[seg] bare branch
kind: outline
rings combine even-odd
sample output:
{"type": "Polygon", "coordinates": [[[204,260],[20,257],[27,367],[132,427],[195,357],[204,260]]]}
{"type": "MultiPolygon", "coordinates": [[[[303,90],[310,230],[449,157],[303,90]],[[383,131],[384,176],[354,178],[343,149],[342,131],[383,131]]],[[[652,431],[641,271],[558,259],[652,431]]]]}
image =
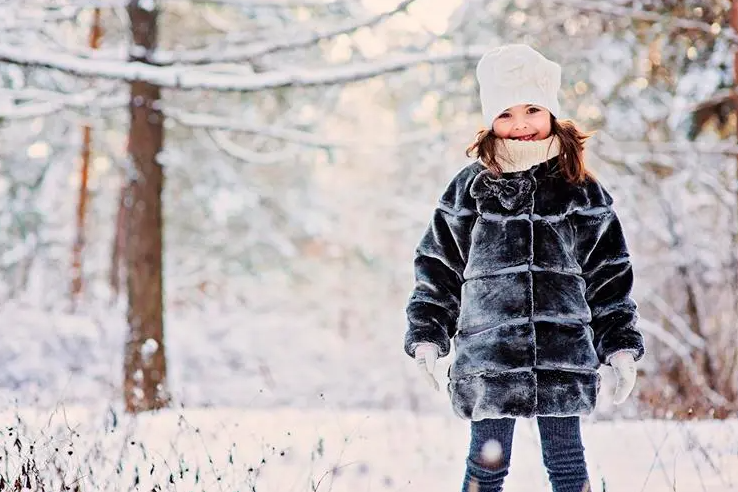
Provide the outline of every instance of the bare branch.
{"type": "Polygon", "coordinates": [[[367,79],[392,72],[401,71],[423,63],[438,64],[480,58],[487,50],[488,46],[471,46],[442,53],[402,53],[371,62],[359,62],[323,68],[268,72],[248,75],[217,73],[215,69],[209,71],[207,65],[196,66],[184,65],[169,67],[160,67],[138,62],[119,62],[86,59],[39,49],[30,50],[10,45],[0,45],[0,61],[18,65],[50,68],[85,77],[99,77],[117,80],[147,82],[165,88],[172,88],[185,90],[202,89],[237,92],[251,92],[274,88],[315,86],[338,84],[367,79]]]}

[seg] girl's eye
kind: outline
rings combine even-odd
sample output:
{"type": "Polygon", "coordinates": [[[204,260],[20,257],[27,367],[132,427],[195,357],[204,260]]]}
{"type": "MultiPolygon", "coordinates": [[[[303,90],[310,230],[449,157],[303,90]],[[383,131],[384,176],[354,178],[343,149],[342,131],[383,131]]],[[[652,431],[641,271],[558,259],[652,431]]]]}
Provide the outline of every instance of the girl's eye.
{"type": "Polygon", "coordinates": [[[506,118],[510,117],[510,114],[508,113],[502,113],[502,114],[497,117],[500,118],[506,118]]]}
{"type": "Polygon", "coordinates": [[[538,108],[532,107],[527,110],[531,113],[535,113],[540,111],[540,109],[538,108]]]}

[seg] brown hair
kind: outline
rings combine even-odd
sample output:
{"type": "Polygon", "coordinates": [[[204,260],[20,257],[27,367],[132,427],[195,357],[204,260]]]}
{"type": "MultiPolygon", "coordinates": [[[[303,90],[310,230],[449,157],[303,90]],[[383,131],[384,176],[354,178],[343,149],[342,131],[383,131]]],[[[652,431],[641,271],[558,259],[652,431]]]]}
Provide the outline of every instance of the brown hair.
{"type": "MultiPolygon", "coordinates": [[[[559,137],[560,149],[558,164],[561,173],[567,182],[574,184],[582,184],[587,178],[594,179],[593,175],[586,169],[583,156],[584,142],[594,133],[581,131],[572,120],[557,120],[552,114],[551,119],[551,133],[559,137]]],[[[477,132],[475,142],[466,149],[466,156],[471,157],[473,152],[482,164],[497,175],[503,172],[502,167],[496,159],[496,142],[498,138],[490,127],[477,132]]]]}

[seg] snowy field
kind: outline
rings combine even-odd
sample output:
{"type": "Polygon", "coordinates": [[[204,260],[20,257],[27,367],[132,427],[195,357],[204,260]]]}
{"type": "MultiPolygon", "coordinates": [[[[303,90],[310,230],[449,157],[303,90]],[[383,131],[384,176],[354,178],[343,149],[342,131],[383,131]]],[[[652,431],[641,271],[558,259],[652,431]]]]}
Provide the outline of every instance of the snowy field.
{"type": "MultiPolygon", "coordinates": [[[[398,411],[347,411],[284,409],[262,410],[234,409],[210,409],[170,410],[132,420],[107,412],[78,408],[59,408],[55,413],[26,410],[3,415],[4,422],[13,422],[19,414],[24,438],[19,455],[6,432],[5,448],[11,451],[11,468],[18,469],[19,456],[28,456],[28,442],[34,439],[37,461],[48,464],[49,456],[57,454],[69,484],[76,478],[70,470],[78,470],[87,490],[137,490],[151,490],[158,484],[161,490],[198,490],[279,492],[298,491],[457,491],[462,477],[467,426],[455,417],[424,415],[398,411]]],[[[738,487],[738,421],[690,423],[662,421],[637,422],[586,422],[583,429],[587,460],[596,491],[731,491],[738,487]]],[[[512,464],[505,491],[511,492],[550,491],[540,457],[539,444],[533,420],[519,420],[514,440],[512,464]]]]}
{"type": "MultiPolygon", "coordinates": [[[[401,348],[401,331],[377,330],[373,334],[337,333],[309,315],[293,316],[294,324],[285,329],[285,314],[266,309],[263,316],[206,312],[169,315],[167,329],[170,381],[176,408],[132,419],[120,412],[119,385],[124,324],[118,315],[104,310],[83,315],[49,314],[15,304],[0,307],[5,350],[0,363],[0,395],[4,403],[2,439],[6,454],[0,461],[0,475],[12,479],[24,463],[34,462],[41,472],[82,484],[82,490],[184,490],[277,492],[308,491],[452,491],[460,488],[468,436],[468,425],[451,414],[445,394],[428,389],[401,348]]],[[[738,421],[687,422],[611,419],[606,397],[611,388],[605,373],[601,411],[584,422],[585,448],[595,491],[725,491],[738,489],[738,421]]],[[[519,420],[513,447],[513,462],[505,491],[548,491],[534,420],[519,420]]],[[[447,359],[436,372],[442,377],[447,359]]]]}

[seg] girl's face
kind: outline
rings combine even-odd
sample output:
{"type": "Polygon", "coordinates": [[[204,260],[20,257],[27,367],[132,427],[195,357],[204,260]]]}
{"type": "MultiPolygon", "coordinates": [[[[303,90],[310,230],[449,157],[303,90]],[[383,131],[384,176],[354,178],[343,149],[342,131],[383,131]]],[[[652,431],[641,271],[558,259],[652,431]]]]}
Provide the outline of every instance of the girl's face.
{"type": "Polygon", "coordinates": [[[542,107],[534,105],[517,105],[507,109],[494,120],[492,128],[495,135],[501,138],[530,141],[548,138],[551,132],[551,115],[549,111],[542,107]]]}

